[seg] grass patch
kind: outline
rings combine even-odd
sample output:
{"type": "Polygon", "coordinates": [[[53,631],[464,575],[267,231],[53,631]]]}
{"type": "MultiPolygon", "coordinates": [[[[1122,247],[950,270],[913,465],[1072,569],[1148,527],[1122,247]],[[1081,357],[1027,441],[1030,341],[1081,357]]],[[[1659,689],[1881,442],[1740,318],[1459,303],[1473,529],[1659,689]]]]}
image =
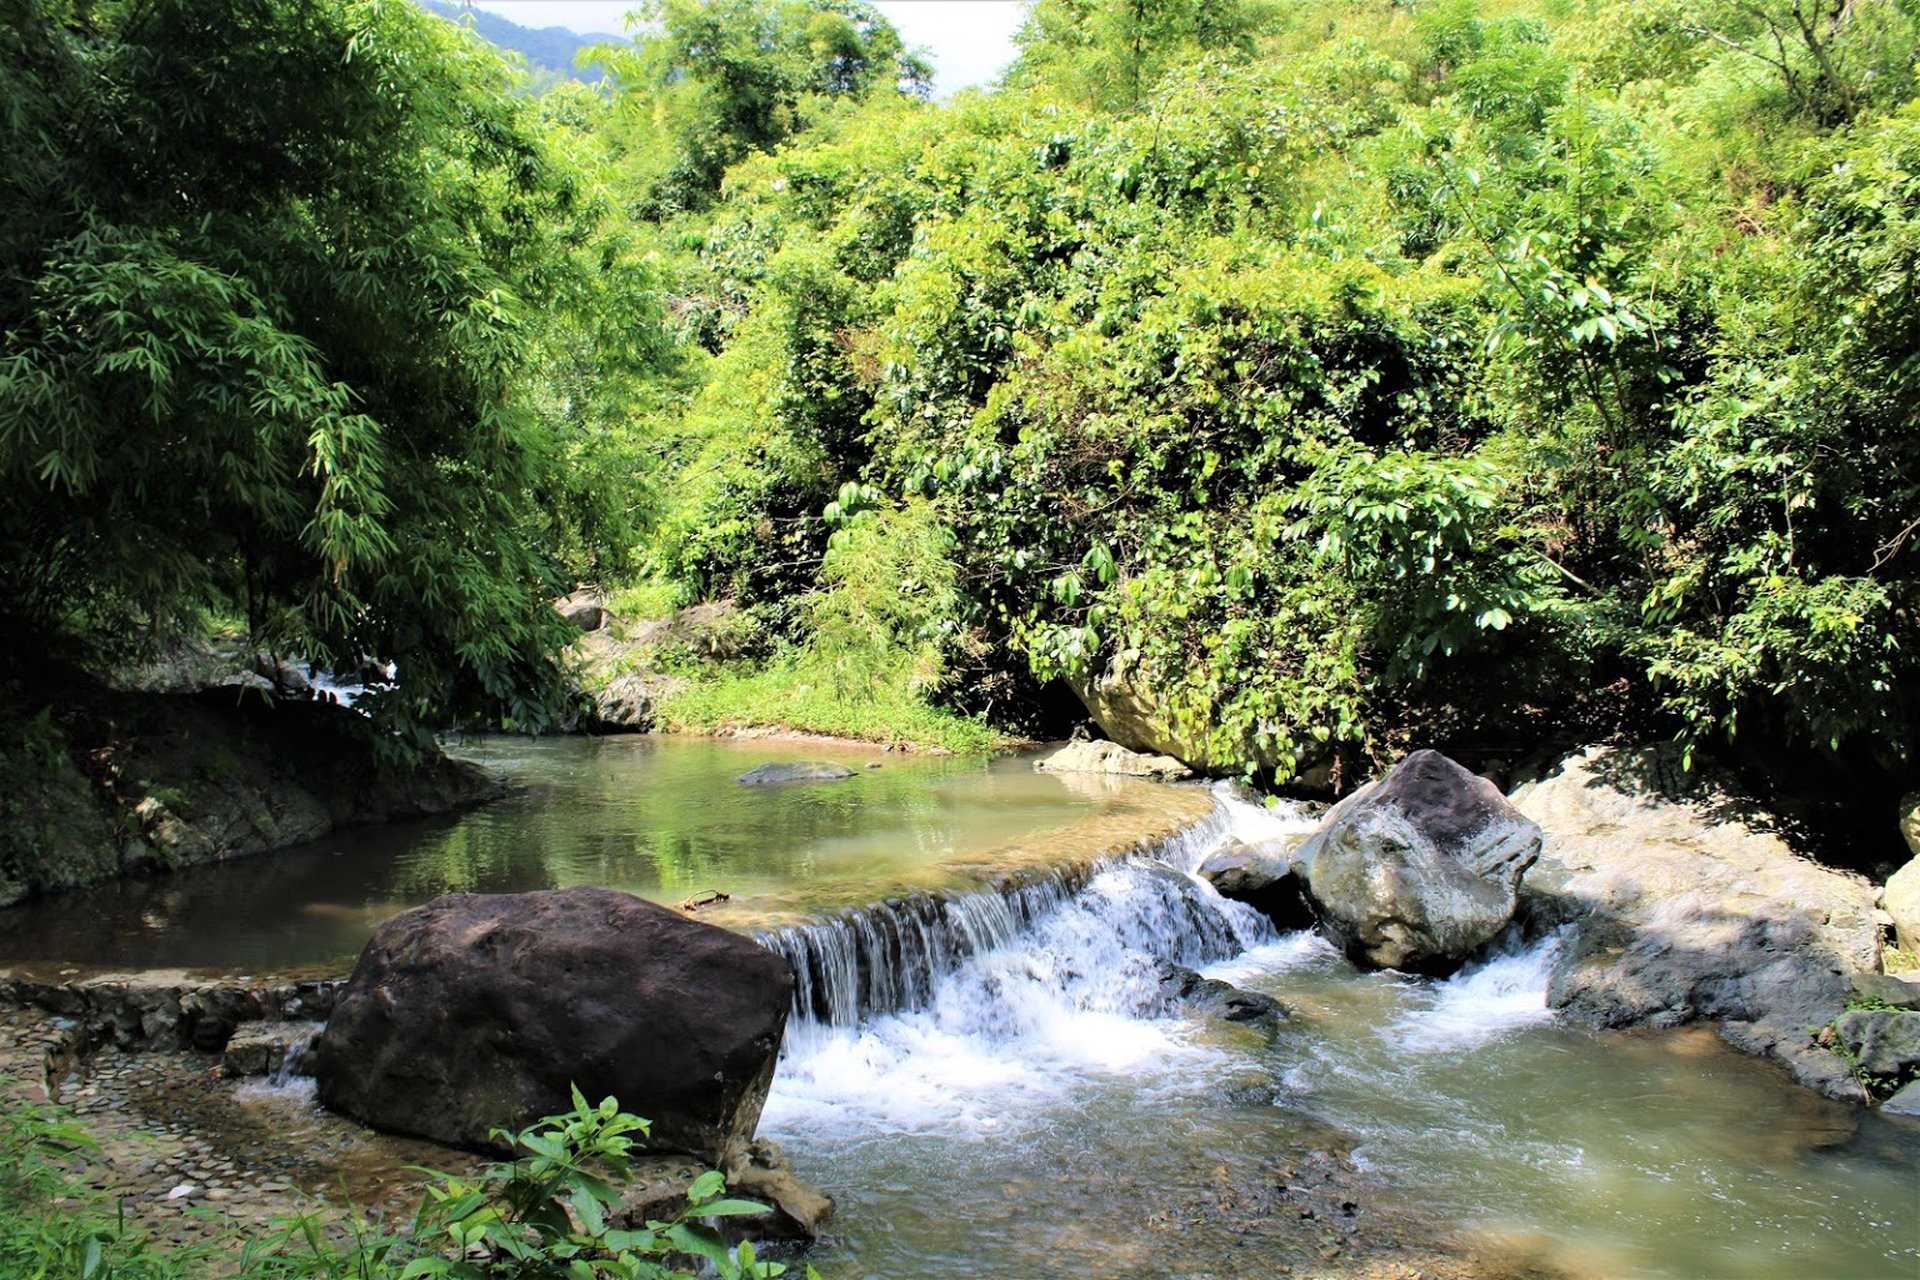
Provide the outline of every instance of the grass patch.
{"type": "Polygon", "coordinates": [[[608,590],[605,594],[605,608],[616,617],[629,620],[653,619],[669,617],[684,603],[680,598],[680,589],[673,583],[661,577],[649,577],[608,590]]]}
{"type": "Polygon", "coordinates": [[[707,733],[745,727],[777,727],[863,741],[939,747],[962,754],[986,754],[1009,746],[1009,740],[984,722],[929,705],[902,683],[884,680],[868,684],[863,691],[847,691],[828,665],[803,653],[779,657],[756,669],[699,667],[681,672],[690,678],[687,686],[664,697],[658,710],[658,726],[669,731],[707,733]]]}

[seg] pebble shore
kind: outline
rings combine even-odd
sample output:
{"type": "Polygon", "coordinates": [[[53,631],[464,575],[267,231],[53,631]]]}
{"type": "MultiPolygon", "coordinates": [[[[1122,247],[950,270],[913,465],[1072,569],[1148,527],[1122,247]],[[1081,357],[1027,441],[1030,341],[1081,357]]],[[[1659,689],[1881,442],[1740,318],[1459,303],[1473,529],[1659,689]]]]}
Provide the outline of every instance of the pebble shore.
{"type": "MultiPolygon", "coordinates": [[[[419,1201],[423,1167],[470,1176],[484,1166],[483,1159],[436,1145],[379,1135],[316,1107],[309,1084],[234,1080],[222,1074],[217,1056],[183,1051],[126,1053],[107,1048],[89,1058],[85,1071],[58,1081],[59,1099],[98,1145],[98,1152],[73,1158],[78,1181],[118,1204],[129,1225],[162,1245],[192,1245],[222,1239],[234,1246],[275,1235],[288,1219],[304,1215],[335,1229],[355,1214],[398,1224],[408,1222],[419,1201]]],[[[0,1024],[0,1091],[34,1103],[45,1101],[46,1045],[56,1034],[53,1019],[34,1010],[13,1008],[0,1024]]]]}

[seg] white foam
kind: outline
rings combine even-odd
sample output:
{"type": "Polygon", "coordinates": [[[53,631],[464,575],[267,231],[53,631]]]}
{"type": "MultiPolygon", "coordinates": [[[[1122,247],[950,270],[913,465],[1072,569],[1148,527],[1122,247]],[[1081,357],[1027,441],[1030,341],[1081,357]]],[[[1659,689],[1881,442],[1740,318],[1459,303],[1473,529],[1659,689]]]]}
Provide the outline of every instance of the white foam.
{"type": "MultiPolygon", "coordinates": [[[[1137,1088],[1180,1087],[1220,1060],[1220,1052],[1197,1043],[1190,1023],[1163,1014],[1160,961],[1194,966],[1238,954],[1248,936],[1270,943],[1271,928],[1248,920],[1199,880],[1151,858],[1103,867],[1080,892],[1066,897],[1023,932],[996,936],[936,979],[925,1007],[869,1018],[854,1027],[796,1018],[767,1107],[765,1123],[772,1131],[1001,1133],[1041,1107],[1118,1076],[1137,1088]]],[[[1207,834],[1213,848],[1227,838],[1226,825],[1215,822],[1207,834]]]]}
{"type": "Polygon", "coordinates": [[[1408,1014],[1382,1031],[1393,1043],[1411,1052],[1434,1053],[1474,1047],[1512,1030],[1550,1020],[1553,1015],[1547,1004],[1548,983],[1566,931],[1560,930],[1528,946],[1511,941],[1498,945],[1486,958],[1436,985],[1431,1006],[1408,1014]]]}

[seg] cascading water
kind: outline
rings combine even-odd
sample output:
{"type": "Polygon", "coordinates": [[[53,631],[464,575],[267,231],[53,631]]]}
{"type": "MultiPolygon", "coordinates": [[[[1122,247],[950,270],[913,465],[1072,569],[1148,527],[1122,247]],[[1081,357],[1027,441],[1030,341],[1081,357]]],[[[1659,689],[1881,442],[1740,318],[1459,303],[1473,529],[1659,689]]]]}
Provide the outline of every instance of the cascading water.
{"type": "Polygon", "coordinates": [[[799,1172],[835,1192],[841,1213],[815,1258],[824,1273],[873,1277],[1252,1276],[1341,1270],[1347,1260],[1388,1254],[1395,1274],[1476,1275],[1482,1262],[1576,1276],[1911,1275],[1920,1244],[1904,1231],[1917,1143],[1870,1127],[1879,1155],[1809,1150],[1837,1125],[1831,1106],[1783,1084],[1766,1068],[1699,1039],[1602,1039],[1557,1025],[1545,1002],[1559,937],[1505,946],[1446,982],[1358,971],[1312,934],[1277,936],[1260,917],[1220,898],[1190,872],[1226,839],[1257,840],[1309,825],[1296,811],[1267,811],[1219,788],[1215,814],[1165,846],[1083,872],[975,896],[923,895],[762,939],[794,960],[803,985],[761,1131],[786,1142],[799,1172]],[[1166,961],[1281,998],[1295,1014],[1267,1032],[1170,1008],[1161,989],[1166,961]]]}
{"type": "Polygon", "coordinates": [[[802,980],[765,1126],[772,1132],[891,1130],[920,1130],[960,1136],[1019,1128],[1045,1110],[1021,1111],[1044,1100],[1070,1102],[1119,1072],[1138,1084],[1208,1070],[1219,1054],[1167,1013],[1163,964],[1200,967],[1276,941],[1271,925],[1251,909],[1222,899],[1192,872],[1207,854],[1231,838],[1258,837],[1305,824],[1295,816],[1270,814],[1222,788],[1214,812],[1163,845],[1097,867],[991,893],[916,897],[765,936],[761,941],[788,956],[802,980]]]}
{"type": "MultiPolygon", "coordinates": [[[[1189,874],[1209,852],[1242,828],[1269,817],[1224,790],[1213,814],[1150,850],[1090,868],[1059,870],[979,892],[905,895],[823,920],[762,933],[758,940],[792,962],[798,979],[793,1017],[801,1028],[817,1025],[850,1028],[869,1017],[923,1009],[934,1003],[942,983],[975,962],[998,955],[1019,940],[1037,939],[1051,930],[1080,928],[1089,942],[1110,932],[1126,957],[1158,957],[1187,966],[1222,959],[1272,934],[1258,913],[1219,898],[1189,874]]],[[[1071,940],[1063,940],[1052,957],[1074,949],[1071,940]]]]}

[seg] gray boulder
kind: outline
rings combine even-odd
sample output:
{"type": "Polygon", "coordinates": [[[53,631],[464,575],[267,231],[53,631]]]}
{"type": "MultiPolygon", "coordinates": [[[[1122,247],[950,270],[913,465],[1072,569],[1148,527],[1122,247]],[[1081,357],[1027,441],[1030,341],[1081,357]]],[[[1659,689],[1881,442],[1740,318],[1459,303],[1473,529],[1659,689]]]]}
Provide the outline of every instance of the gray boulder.
{"type": "Polygon", "coordinates": [[[1876,1009],[1850,1011],[1834,1022],[1835,1037],[1846,1049],[1860,1072],[1897,1083],[1920,1073],[1920,1012],[1876,1009]]]}
{"type": "Polygon", "coordinates": [[[518,1129],[543,1116],[568,1110],[574,1085],[592,1100],[614,1095],[625,1109],[652,1120],[651,1149],[687,1152],[714,1164],[753,1134],[773,1073],[796,980],[788,961],[740,936],[611,889],[580,887],[509,895],[451,895],[391,918],[368,944],[317,1046],[314,1067],[322,1103],[372,1126],[474,1149],[505,1152],[489,1131],[518,1129]]]}
{"type": "Polygon", "coordinates": [[[1883,1113],[1920,1118],[1920,1080],[1916,1080],[1902,1088],[1882,1103],[1880,1108],[1883,1113]]]}
{"type": "Polygon", "coordinates": [[[1148,778],[1161,781],[1175,781],[1191,777],[1193,772],[1178,760],[1166,755],[1155,755],[1132,751],[1112,741],[1082,741],[1072,743],[1035,762],[1035,770],[1045,772],[1082,772],[1148,778]]]}
{"type": "Polygon", "coordinates": [[[556,601],[554,607],[569,623],[582,632],[596,632],[606,627],[611,619],[605,604],[596,592],[584,588],[556,601]]]}
{"type": "Polygon", "coordinates": [[[1566,757],[1513,791],[1513,804],[1548,833],[1540,861],[1526,876],[1525,912],[1540,925],[1566,925],[1570,935],[1550,978],[1549,1003],[1574,1020],[1602,1027],[1673,1026],[1704,1019],[1718,1020],[1721,1036],[1737,1047],[1786,1062],[1801,1082],[1836,1097],[1859,1100],[1862,1094],[1845,1060],[1816,1044],[1811,1032],[1844,1013],[1853,974],[1876,969],[1879,944],[1870,884],[1799,857],[1771,828],[1769,817],[1737,796],[1723,780],[1681,769],[1677,748],[1664,744],[1632,750],[1593,747],[1566,757]]]}
{"type": "Polygon", "coordinates": [[[1303,880],[1295,874],[1293,853],[1304,837],[1285,837],[1253,844],[1233,842],[1205,859],[1196,872],[1224,897],[1246,903],[1265,914],[1283,929],[1311,928],[1315,917],[1303,880]]]}
{"type": "Polygon", "coordinates": [[[837,781],[855,776],[855,770],[836,763],[813,761],[771,762],[761,764],[736,778],[735,782],[752,786],[780,785],[803,782],[837,781]]]}
{"type": "Polygon", "coordinates": [[[1887,974],[1872,972],[1864,972],[1851,975],[1851,988],[1854,1001],[1866,1007],[1876,1006],[1894,1009],[1920,1010],[1920,983],[1887,974]]]}
{"type": "Polygon", "coordinates": [[[1303,875],[1323,928],[1357,964],[1427,973],[1449,973],[1491,941],[1513,919],[1521,877],[1540,853],[1541,830],[1506,801],[1497,788],[1434,750],[1413,752],[1385,776],[1337,804],[1294,855],[1295,875],[1303,875]]]}

